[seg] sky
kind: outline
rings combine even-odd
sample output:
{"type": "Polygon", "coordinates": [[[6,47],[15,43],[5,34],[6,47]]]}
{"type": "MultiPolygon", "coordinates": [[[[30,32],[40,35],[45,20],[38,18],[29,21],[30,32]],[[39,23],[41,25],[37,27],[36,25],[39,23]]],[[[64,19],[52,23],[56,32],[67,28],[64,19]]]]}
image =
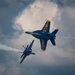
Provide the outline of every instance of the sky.
{"type": "Polygon", "coordinates": [[[0,75],[37,75],[75,75],[75,14],[75,0],[38,0],[0,0],[0,75]],[[45,52],[41,52],[40,44],[39,40],[30,35],[25,34],[25,31],[28,31],[41,30],[45,23],[47,19],[51,20],[51,24],[50,31],[51,32],[56,28],[60,29],[56,35],[56,46],[53,46],[50,41],[50,40],[48,41],[46,50],[45,52]],[[27,44],[30,44],[33,39],[35,39],[35,41],[32,48],[35,53],[35,56],[33,56],[31,55],[26,58],[22,64],[19,64],[21,59],[20,60],[21,53],[19,53],[19,51],[23,51],[25,49],[21,46],[23,45],[26,47],[27,44]]]}

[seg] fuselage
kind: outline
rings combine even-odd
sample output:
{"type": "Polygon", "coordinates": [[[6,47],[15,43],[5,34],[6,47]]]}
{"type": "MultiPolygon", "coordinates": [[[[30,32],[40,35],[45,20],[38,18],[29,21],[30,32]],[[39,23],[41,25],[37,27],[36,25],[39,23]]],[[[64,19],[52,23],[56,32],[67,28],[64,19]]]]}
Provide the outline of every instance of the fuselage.
{"type": "Polygon", "coordinates": [[[43,33],[39,30],[32,32],[31,34],[38,39],[47,39],[47,40],[51,39],[55,39],[56,36],[52,34],[48,33],[43,33]]]}
{"type": "Polygon", "coordinates": [[[21,64],[25,58],[31,54],[35,55],[36,54],[32,52],[32,46],[34,42],[34,39],[29,46],[28,44],[26,47],[26,48],[23,46],[25,49],[23,52],[23,53],[20,58],[22,58],[21,62],[19,63],[21,64]]]}
{"type": "Polygon", "coordinates": [[[25,32],[25,33],[33,35],[34,37],[40,40],[41,48],[42,51],[45,51],[46,50],[47,42],[49,39],[51,41],[52,45],[54,45],[55,47],[56,43],[55,42],[56,34],[58,31],[58,29],[55,29],[53,32],[49,33],[50,29],[50,25],[51,21],[49,20],[47,20],[45,24],[41,30],[37,30],[32,32],[25,32]]]}
{"type": "Polygon", "coordinates": [[[28,56],[29,55],[31,54],[32,50],[30,49],[26,49],[24,53],[24,54],[28,56]]]}

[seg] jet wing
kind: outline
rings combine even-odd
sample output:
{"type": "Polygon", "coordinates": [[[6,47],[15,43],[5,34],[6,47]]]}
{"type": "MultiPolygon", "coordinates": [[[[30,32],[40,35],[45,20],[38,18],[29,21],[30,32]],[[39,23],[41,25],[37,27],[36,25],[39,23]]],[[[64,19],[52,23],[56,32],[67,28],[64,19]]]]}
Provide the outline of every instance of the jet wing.
{"type": "Polygon", "coordinates": [[[30,50],[34,42],[34,40],[33,40],[30,45],[29,48],[30,50]]]}
{"type": "Polygon", "coordinates": [[[47,20],[43,28],[42,29],[42,33],[49,33],[50,25],[51,21],[49,20],[47,20]]]}
{"type": "Polygon", "coordinates": [[[23,62],[26,57],[26,56],[25,54],[20,63],[21,64],[23,62]]]}
{"type": "Polygon", "coordinates": [[[45,51],[47,44],[47,40],[40,39],[41,47],[42,51],[45,51]]]}
{"type": "Polygon", "coordinates": [[[54,39],[50,39],[50,40],[53,45],[57,45],[56,44],[54,39]]]}

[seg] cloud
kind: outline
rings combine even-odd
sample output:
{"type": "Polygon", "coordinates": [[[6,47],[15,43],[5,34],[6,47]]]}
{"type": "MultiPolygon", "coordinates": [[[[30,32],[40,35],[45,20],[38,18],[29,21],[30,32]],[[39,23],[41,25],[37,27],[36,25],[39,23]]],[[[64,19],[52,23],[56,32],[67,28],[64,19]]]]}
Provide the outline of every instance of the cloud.
{"type": "Polygon", "coordinates": [[[20,29],[19,31],[14,29],[13,27],[13,23],[15,16],[29,5],[35,1],[33,0],[29,1],[23,0],[19,1],[21,0],[12,0],[14,1],[10,0],[0,0],[0,11],[1,9],[0,16],[0,24],[1,30],[0,28],[0,33],[2,33],[2,35],[0,37],[3,37],[1,38],[0,38],[0,42],[3,38],[4,39],[8,38],[6,39],[11,38],[13,37],[15,32],[19,33],[17,34],[22,34],[23,31],[20,29]]]}
{"type": "Polygon", "coordinates": [[[7,45],[0,44],[0,50],[10,51],[21,52],[23,51],[15,48],[14,48],[6,46],[7,45]]]}
{"type": "Polygon", "coordinates": [[[57,3],[59,7],[68,7],[66,6],[71,7],[75,7],[75,0],[68,0],[70,1],[66,0],[61,1],[63,0],[49,0],[56,3],[57,3]]]}
{"type": "MultiPolygon", "coordinates": [[[[6,2],[5,0],[5,5],[4,5],[0,2],[2,11],[1,10],[0,15],[2,17],[0,20],[0,35],[1,33],[0,39],[0,43],[2,43],[0,47],[1,48],[0,53],[0,74],[2,75],[6,74],[7,75],[13,74],[14,72],[14,75],[32,75],[30,74],[43,75],[49,74],[58,75],[72,75],[70,74],[74,75],[75,63],[75,59],[74,61],[75,55],[75,46],[74,39],[68,39],[71,37],[75,37],[75,33],[74,35],[75,30],[74,27],[75,29],[74,23],[75,25],[75,19],[74,14],[75,10],[73,6],[72,7],[67,5],[64,7],[59,8],[59,5],[61,5],[61,3],[54,2],[57,0],[52,1],[48,0],[32,0],[32,2],[28,0],[16,1],[15,0],[11,1],[7,0],[6,2]],[[53,31],[56,27],[57,29],[58,27],[59,31],[57,34],[56,40],[56,44],[55,48],[48,40],[47,48],[45,52],[43,54],[41,51],[39,40],[36,39],[32,36],[28,35],[23,32],[28,31],[32,31],[37,30],[42,28],[46,21],[46,19],[50,19],[51,21],[51,30],[49,31],[53,31]],[[20,61],[20,54],[16,53],[17,52],[5,51],[6,50],[13,50],[13,48],[22,50],[24,49],[20,46],[22,45],[26,45],[25,46],[30,43],[34,38],[35,40],[35,41],[32,48],[33,50],[36,54],[35,56],[28,56],[23,63],[23,64],[20,65],[19,63],[20,61]],[[9,38],[9,36],[12,36],[12,38],[9,38]],[[65,37],[70,37],[68,38],[63,38],[65,37]],[[9,21],[10,23],[7,22],[9,21]],[[10,33],[8,32],[11,31],[10,33]],[[13,12],[10,12],[11,11],[13,12]],[[6,15],[3,15],[4,14],[6,15]]],[[[65,2],[66,1],[63,1],[63,7],[65,2]]],[[[69,0],[65,0],[67,1],[69,0]]]]}
{"type": "MultiPolygon", "coordinates": [[[[58,32],[57,36],[59,36],[59,39],[56,39],[57,46],[55,48],[52,46],[49,45],[52,44],[48,42],[47,50],[45,51],[48,51],[43,54],[41,54],[39,50],[40,50],[40,46],[39,41],[34,41],[36,42],[35,45],[36,47],[33,48],[38,51],[35,52],[37,53],[36,57],[37,55],[37,60],[41,62],[39,62],[37,63],[44,64],[48,65],[61,64],[68,64],[66,63],[70,64],[75,62],[74,59],[75,53],[74,49],[70,46],[71,47],[67,46],[71,44],[70,43],[71,38],[70,40],[68,39],[66,40],[65,38],[66,41],[63,42],[64,39],[62,41],[62,38],[60,38],[60,36],[63,37],[63,38],[67,36],[64,35],[70,35],[66,33],[70,33],[70,31],[66,32],[66,29],[71,27],[66,27],[69,25],[67,24],[66,23],[67,18],[65,21],[66,16],[65,18],[64,14],[65,15],[65,11],[69,12],[67,10],[68,10],[68,6],[67,8],[62,8],[63,10],[60,9],[57,4],[54,3],[49,1],[42,1],[38,0],[40,1],[36,1],[26,9],[24,10],[16,17],[15,22],[16,30],[18,27],[18,25],[20,25],[24,31],[33,31],[34,29],[37,30],[42,28],[46,20],[46,19],[50,19],[52,21],[51,24],[51,31],[55,29],[55,28],[59,28],[59,32],[58,32]],[[38,48],[37,46],[38,43],[38,48]],[[67,59],[66,61],[64,60],[67,59]],[[64,25],[65,23],[65,27],[64,25]],[[74,50],[74,54],[73,52],[74,50]],[[46,7],[43,7],[44,6],[46,7]],[[48,58],[50,59],[47,59],[48,58]],[[43,60],[43,63],[42,62],[43,60]]],[[[31,40],[33,37],[29,35],[27,35],[28,37],[24,39],[28,39],[31,40]]],[[[68,15],[70,13],[66,14],[68,17],[68,15]]],[[[71,37],[73,36],[68,36],[71,37]]]]}
{"type": "MultiPolygon", "coordinates": [[[[59,28],[59,32],[57,36],[59,36],[59,39],[61,35],[63,38],[67,36],[65,36],[67,34],[65,33],[67,25],[66,25],[64,29],[62,31],[63,26],[63,22],[64,23],[66,22],[64,21],[65,17],[64,14],[66,13],[63,11],[66,11],[64,10],[68,8],[65,8],[62,10],[58,8],[57,4],[53,3],[54,2],[50,2],[46,1],[48,2],[42,1],[37,1],[35,2],[31,5],[25,10],[17,16],[15,22],[16,26],[20,25],[24,31],[33,31],[34,29],[37,30],[42,28],[44,26],[42,26],[46,20],[47,19],[51,19],[52,23],[51,21],[51,31],[55,29],[55,28],[59,28]],[[64,17],[64,18],[63,20],[63,15],[64,17]],[[42,7],[45,6],[44,8],[42,7]],[[62,36],[63,34],[64,36],[62,36]],[[62,32],[64,33],[61,33],[62,32]]],[[[75,62],[74,60],[74,54],[72,52],[73,51],[75,51],[71,49],[71,52],[69,47],[68,49],[67,47],[68,47],[67,43],[68,45],[69,40],[66,40],[66,42],[64,41],[63,43],[64,38],[62,41],[62,39],[58,40],[57,38],[57,46],[56,48],[50,47],[50,42],[49,44],[48,42],[49,45],[47,46],[48,48],[47,47],[47,52],[46,52],[43,54],[37,52],[37,56],[38,58],[36,59],[41,58],[39,59],[42,63],[42,61],[48,64],[55,62],[56,64],[62,63],[62,60],[64,60],[63,64],[64,63],[65,63],[71,60],[71,61],[75,62]],[[62,47],[65,46],[66,43],[66,51],[66,52],[62,50],[64,49],[58,47],[62,47]],[[60,59],[63,59],[59,61],[59,63],[58,62],[59,59],[56,58],[60,57],[60,59]],[[50,50],[52,50],[48,52],[49,48],[50,50]],[[67,59],[65,62],[65,58],[67,59]],[[73,56],[71,56],[72,54],[73,54],[73,56]],[[53,51],[53,56],[52,54],[53,51]],[[44,58],[43,56],[44,54],[44,58]],[[40,56],[42,57],[39,57],[40,56]],[[56,62],[57,61],[57,63],[56,62]]],[[[30,41],[32,38],[32,36],[28,35],[27,35],[30,41]]],[[[36,51],[37,49],[40,50],[40,48],[39,48],[40,46],[36,47],[38,48],[35,47],[36,51]]],[[[37,44],[39,45],[39,42],[37,40],[36,43],[37,44]]],[[[68,33],[67,35],[69,35],[68,33]]]]}
{"type": "Polygon", "coordinates": [[[0,74],[3,74],[4,70],[5,72],[5,67],[2,65],[0,65],[0,74]]]}
{"type": "Polygon", "coordinates": [[[11,75],[15,74],[13,75],[19,75],[20,73],[20,71],[17,65],[18,63],[19,65],[18,60],[18,58],[15,52],[11,51],[9,51],[3,50],[5,51],[1,50],[0,51],[0,74],[2,75],[6,75],[4,74],[8,75],[12,74],[11,75]],[[14,63],[14,61],[15,61],[15,62],[14,63]]]}
{"type": "Polygon", "coordinates": [[[23,11],[22,13],[20,13],[20,15],[16,19],[15,23],[18,26],[18,24],[21,25],[22,28],[23,28],[23,30],[33,30],[33,29],[38,29],[42,27],[41,25],[43,25],[46,20],[46,19],[51,19],[52,20],[55,16],[57,14],[58,11],[58,6],[56,4],[54,4],[52,2],[50,3],[46,1],[45,3],[44,1],[36,1],[36,2],[35,1],[33,5],[30,5],[26,10],[23,11]],[[37,28],[36,28],[37,22],[38,22],[38,25],[37,28]],[[45,7],[43,8],[44,5],[45,7]],[[49,8],[51,8],[49,9],[49,8]],[[20,17],[20,16],[22,16],[20,17]],[[35,19],[35,21],[34,20],[35,19]],[[46,5],[46,6],[45,5],[46,5]],[[49,10],[50,10],[50,11],[49,10]],[[32,20],[31,20],[32,19],[32,20]]]}

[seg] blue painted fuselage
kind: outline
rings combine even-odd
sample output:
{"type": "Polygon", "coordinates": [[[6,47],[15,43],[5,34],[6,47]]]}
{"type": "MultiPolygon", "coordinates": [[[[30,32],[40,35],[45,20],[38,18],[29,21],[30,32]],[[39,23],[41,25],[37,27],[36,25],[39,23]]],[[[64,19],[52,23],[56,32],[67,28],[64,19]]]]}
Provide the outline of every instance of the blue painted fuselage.
{"type": "Polygon", "coordinates": [[[28,44],[26,48],[23,46],[25,49],[23,52],[23,54],[21,56],[22,59],[20,63],[21,64],[25,58],[31,54],[35,55],[36,54],[32,52],[32,49],[31,49],[34,42],[34,39],[28,47],[28,44]]]}
{"type": "Polygon", "coordinates": [[[48,33],[43,33],[39,30],[32,32],[32,35],[38,39],[47,39],[45,40],[55,39],[56,36],[52,34],[48,33]]]}
{"type": "Polygon", "coordinates": [[[25,50],[24,54],[27,56],[31,54],[32,50],[27,50],[29,49],[25,50]]]}
{"type": "Polygon", "coordinates": [[[55,42],[56,34],[58,31],[58,29],[56,29],[52,32],[49,32],[50,26],[51,21],[49,20],[47,20],[45,24],[42,29],[43,30],[37,30],[32,32],[28,32],[28,31],[24,33],[30,34],[35,37],[35,38],[40,39],[41,49],[43,51],[45,51],[47,45],[47,41],[50,40],[53,46],[54,45],[55,47],[56,43],[55,42]]]}

